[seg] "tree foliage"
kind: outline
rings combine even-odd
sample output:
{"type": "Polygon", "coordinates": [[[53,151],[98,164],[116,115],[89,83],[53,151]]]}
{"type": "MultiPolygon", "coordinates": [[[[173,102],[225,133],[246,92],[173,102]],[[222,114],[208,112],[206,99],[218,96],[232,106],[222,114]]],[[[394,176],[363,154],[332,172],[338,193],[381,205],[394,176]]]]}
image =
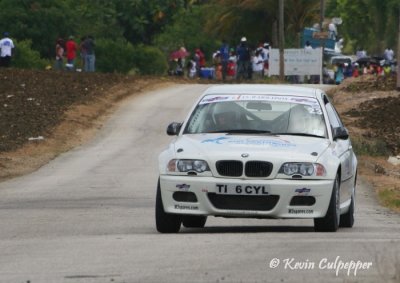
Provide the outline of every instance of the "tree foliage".
{"type": "Polygon", "coordinates": [[[77,22],[73,12],[65,1],[61,1],[43,0],[39,1],[29,0],[2,0],[0,3],[0,30],[5,31],[9,31],[12,37],[19,40],[31,40],[33,49],[37,50],[43,57],[51,57],[54,52],[55,40],[62,35],[66,35],[77,26],[77,22]]]}
{"type": "Polygon", "coordinates": [[[339,32],[344,38],[347,45],[347,50],[353,52],[358,48],[364,48],[370,53],[377,54],[381,53],[388,46],[394,48],[396,44],[396,34],[398,27],[398,13],[400,5],[400,0],[360,0],[356,1],[346,0],[333,1],[328,5],[327,14],[333,17],[342,17],[343,23],[339,28],[339,32]]]}
{"type": "Polygon", "coordinates": [[[141,43],[150,44],[154,36],[155,35],[163,30],[163,28],[171,22],[172,17],[187,5],[188,5],[187,1],[181,0],[154,0],[150,1],[144,0],[117,0],[116,3],[117,18],[121,26],[124,26],[124,35],[127,40],[133,43],[141,43]]]}
{"type": "MultiPolygon", "coordinates": [[[[131,61],[122,58],[130,58],[133,49],[138,48],[145,58],[158,58],[159,51],[145,48],[145,45],[154,46],[163,51],[166,59],[169,52],[184,45],[191,52],[198,47],[202,47],[209,56],[224,38],[233,46],[237,44],[242,36],[246,36],[249,42],[254,45],[266,41],[277,47],[278,13],[279,0],[99,0],[0,0],[0,32],[8,31],[25,51],[30,50],[38,52],[42,58],[51,59],[55,57],[55,41],[60,37],[64,39],[73,34],[77,40],[86,35],[92,35],[98,43],[98,62],[100,70],[114,72],[126,72],[132,69],[131,61]],[[105,56],[110,58],[99,58],[105,56]]],[[[344,23],[338,27],[339,35],[344,37],[346,50],[353,52],[359,47],[365,48],[371,53],[381,53],[386,46],[396,48],[400,0],[326,0],[326,17],[341,17],[344,23]]],[[[319,22],[320,12],[320,0],[285,0],[285,48],[299,47],[299,35],[303,29],[319,22]]]]}
{"type": "Polygon", "coordinates": [[[167,26],[164,31],[155,38],[154,43],[157,46],[168,56],[170,52],[179,49],[180,47],[184,47],[191,52],[193,56],[193,52],[196,48],[200,48],[207,54],[211,54],[215,49],[219,47],[218,40],[208,34],[204,29],[203,23],[207,15],[204,10],[199,7],[194,7],[191,9],[183,10],[176,14],[173,19],[173,24],[167,26]]]}

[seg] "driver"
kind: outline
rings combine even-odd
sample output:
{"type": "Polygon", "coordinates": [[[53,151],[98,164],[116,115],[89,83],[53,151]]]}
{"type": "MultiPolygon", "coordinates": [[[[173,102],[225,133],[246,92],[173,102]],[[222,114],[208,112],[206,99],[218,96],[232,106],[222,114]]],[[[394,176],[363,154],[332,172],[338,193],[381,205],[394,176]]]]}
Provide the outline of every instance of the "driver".
{"type": "Polygon", "coordinates": [[[216,126],[216,130],[229,130],[236,129],[237,127],[237,123],[236,114],[237,114],[234,110],[234,104],[227,102],[220,102],[215,105],[213,115],[213,119],[216,126]]]}

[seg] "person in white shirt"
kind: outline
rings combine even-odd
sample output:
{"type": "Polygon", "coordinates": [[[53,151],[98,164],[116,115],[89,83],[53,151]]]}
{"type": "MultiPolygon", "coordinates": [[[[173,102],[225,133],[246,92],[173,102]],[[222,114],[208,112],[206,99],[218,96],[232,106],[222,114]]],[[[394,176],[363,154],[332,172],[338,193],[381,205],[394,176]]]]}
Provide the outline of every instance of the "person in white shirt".
{"type": "Polygon", "coordinates": [[[12,50],[15,47],[13,41],[9,38],[9,34],[8,32],[4,32],[4,36],[0,41],[0,51],[1,49],[0,56],[0,67],[9,67],[11,62],[12,50]]]}
{"type": "Polygon", "coordinates": [[[262,77],[262,73],[264,66],[264,60],[261,54],[261,49],[257,49],[255,54],[252,59],[252,65],[253,73],[253,77],[258,79],[262,77]]]}
{"type": "Polygon", "coordinates": [[[390,63],[391,62],[393,61],[394,57],[394,53],[392,49],[390,48],[386,48],[385,52],[384,53],[385,60],[390,63]]]}

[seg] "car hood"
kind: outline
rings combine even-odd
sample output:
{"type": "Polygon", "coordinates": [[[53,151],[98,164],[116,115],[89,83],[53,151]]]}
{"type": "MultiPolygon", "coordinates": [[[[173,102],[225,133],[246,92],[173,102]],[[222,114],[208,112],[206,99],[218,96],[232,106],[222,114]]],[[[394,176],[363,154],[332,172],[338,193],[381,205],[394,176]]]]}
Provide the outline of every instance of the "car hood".
{"type": "Polygon", "coordinates": [[[204,159],[210,161],[214,161],[224,159],[231,160],[240,159],[244,157],[248,160],[267,160],[274,163],[285,161],[312,162],[316,162],[319,157],[329,147],[330,143],[328,139],[299,136],[282,135],[278,136],[270,135],[266,136],[260,135],[242,135],[220,134],[195,134],[191,135],[185,135],[178,137],[174,144],[175,150],[178,158],[199,159],[204,159]]]}

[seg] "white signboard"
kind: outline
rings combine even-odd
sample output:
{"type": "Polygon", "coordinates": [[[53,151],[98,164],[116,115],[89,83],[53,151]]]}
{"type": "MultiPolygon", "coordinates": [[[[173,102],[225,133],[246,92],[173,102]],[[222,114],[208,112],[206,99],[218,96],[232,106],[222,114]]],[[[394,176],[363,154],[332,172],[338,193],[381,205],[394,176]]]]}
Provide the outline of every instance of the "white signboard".
{"type": "MultiPolygon", "coordinates": [[[[317,48],[313,49],[284,49],[284,59],[285,63],[284,66],[285,76],[298,75],[320,75],[322,68],[322,48],[317,48]]],[[[271,49],[269,55],[270,53],[269,66],[269,75],[279,75],[279,49],[271,49]]]]}

